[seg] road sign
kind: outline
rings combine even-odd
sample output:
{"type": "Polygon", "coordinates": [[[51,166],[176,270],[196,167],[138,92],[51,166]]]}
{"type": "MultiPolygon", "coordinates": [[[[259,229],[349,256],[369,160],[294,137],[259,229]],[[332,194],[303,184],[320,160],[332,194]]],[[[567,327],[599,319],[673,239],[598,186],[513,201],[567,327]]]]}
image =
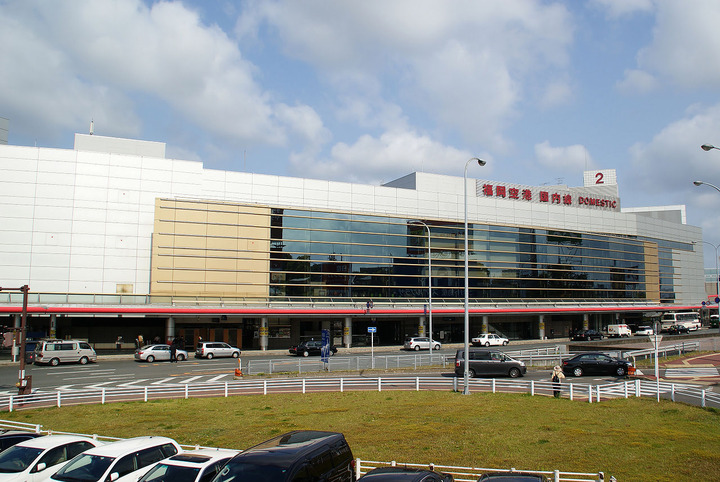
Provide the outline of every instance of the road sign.
{"type": "Polygon", "coordinates": [[[368,326],[367,329],[368,333],[376,333],[377,331],[377,327],[372,326],[368,326]]]}
{"type": "Polygon", "coordinates": [[[321,333],[321,344],[322,342],[321,351],[321,360],[323,363],[327,363],[330,349],[330,333],[328,329],[323,329],[321,333]]]}

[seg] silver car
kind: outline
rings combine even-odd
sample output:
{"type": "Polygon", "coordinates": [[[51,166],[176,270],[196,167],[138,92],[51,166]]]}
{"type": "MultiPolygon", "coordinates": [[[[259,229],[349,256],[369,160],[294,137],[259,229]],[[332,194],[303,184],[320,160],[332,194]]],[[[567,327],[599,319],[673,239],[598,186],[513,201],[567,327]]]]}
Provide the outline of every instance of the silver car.
{"type": "MultiPolygon", "coordinates": [[[[157,344],[153,345],[148,345],[137,349],[134,356],[135,360],[151,363],[155,361],[169,361],[171,358],[171,349],[170,345],[164,344],[157,344]]],[[[176,360],[181,361],[188,359],[188,352],[181,349],[176,349],[176,360]]]]}
{"type": "MultiPolygon", "coordinates": [[[[422,350],[430,350],[430,344],[431,342],[429,337],[408,337],[405,341],[403,348],[407,350],[413,350],[417,351],[422,350]]],[[[433,350],[439,350],[441,347],[441,343],[433,339],[432,344],[433,350]]]]}
{"type": "Polygon", "coordinates": [[[215,357],[229,357],[238,358],[241,353],[240,349],[223,342],[199,342],[195,352],[195,358],[204,358],[211,359],[215,357]]]}

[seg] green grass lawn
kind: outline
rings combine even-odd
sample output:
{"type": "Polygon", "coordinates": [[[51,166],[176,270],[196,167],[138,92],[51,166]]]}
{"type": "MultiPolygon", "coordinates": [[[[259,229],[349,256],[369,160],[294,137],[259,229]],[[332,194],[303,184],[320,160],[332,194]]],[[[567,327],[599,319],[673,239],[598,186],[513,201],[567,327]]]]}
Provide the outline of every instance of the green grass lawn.
{"type": "Polygon", "coordinates": [[[344,433],[356,457],[368,460],[481,467],[590,472],[602,471],[623,481],[717,480],[720,475],[720,411],[664,401],[630,398],[593,404],[541,396],[478,393],[467,396],[451,392],[386,392],[291,394],[106,404],[20,411],[3,414],[6,419],[42,424],[45,429],[121,437],[145,435],[166,435],[182,443],[242,449],[284,432],[299,429],[331,430],[344,433]]]}

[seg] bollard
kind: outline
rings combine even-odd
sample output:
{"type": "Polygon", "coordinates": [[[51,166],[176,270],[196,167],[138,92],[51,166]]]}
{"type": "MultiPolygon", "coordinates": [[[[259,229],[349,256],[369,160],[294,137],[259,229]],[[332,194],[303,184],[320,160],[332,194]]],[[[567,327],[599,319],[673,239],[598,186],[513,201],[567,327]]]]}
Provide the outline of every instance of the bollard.
{"type": "Polygon", "coordinates": [[[238,378],[243,377],[242,369],[241,358],[238,357],[238,366],[235,370],[235,377],[238,378]]]}

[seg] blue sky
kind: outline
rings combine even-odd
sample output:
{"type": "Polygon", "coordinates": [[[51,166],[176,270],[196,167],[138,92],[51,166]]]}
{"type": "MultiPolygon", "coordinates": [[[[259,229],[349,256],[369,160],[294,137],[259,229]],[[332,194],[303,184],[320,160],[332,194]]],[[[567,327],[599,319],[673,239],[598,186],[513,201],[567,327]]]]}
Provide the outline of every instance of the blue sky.
{"type": "MultiPolygon", "coordinates": [[[[10,119],[10,144],[71,148],[75,132],[86,133],[93,118],[96,134],[167,142],[167,157],[202,161],[209,168],[380,184],[417,170],[461,176],[467,158],[479,156],[488,163],[470,177],[530,185],[562,183],[580,187],[584,169],[616,169],[623,207],[686,204],[689,224],[703,226],[706,241],[720,244],[720,193],[706,186],[693,187],[694,179],[720,185],[720,151],[702,152],[701,143],[720,144],[720,8],[718,0],[590,0],[584,1],[485,0],[266,0],[260,1],[0,0],[0,116],[10,119]]],[[[705,245],[707,266],[715,266],[714,250],[705,245]]]]}

